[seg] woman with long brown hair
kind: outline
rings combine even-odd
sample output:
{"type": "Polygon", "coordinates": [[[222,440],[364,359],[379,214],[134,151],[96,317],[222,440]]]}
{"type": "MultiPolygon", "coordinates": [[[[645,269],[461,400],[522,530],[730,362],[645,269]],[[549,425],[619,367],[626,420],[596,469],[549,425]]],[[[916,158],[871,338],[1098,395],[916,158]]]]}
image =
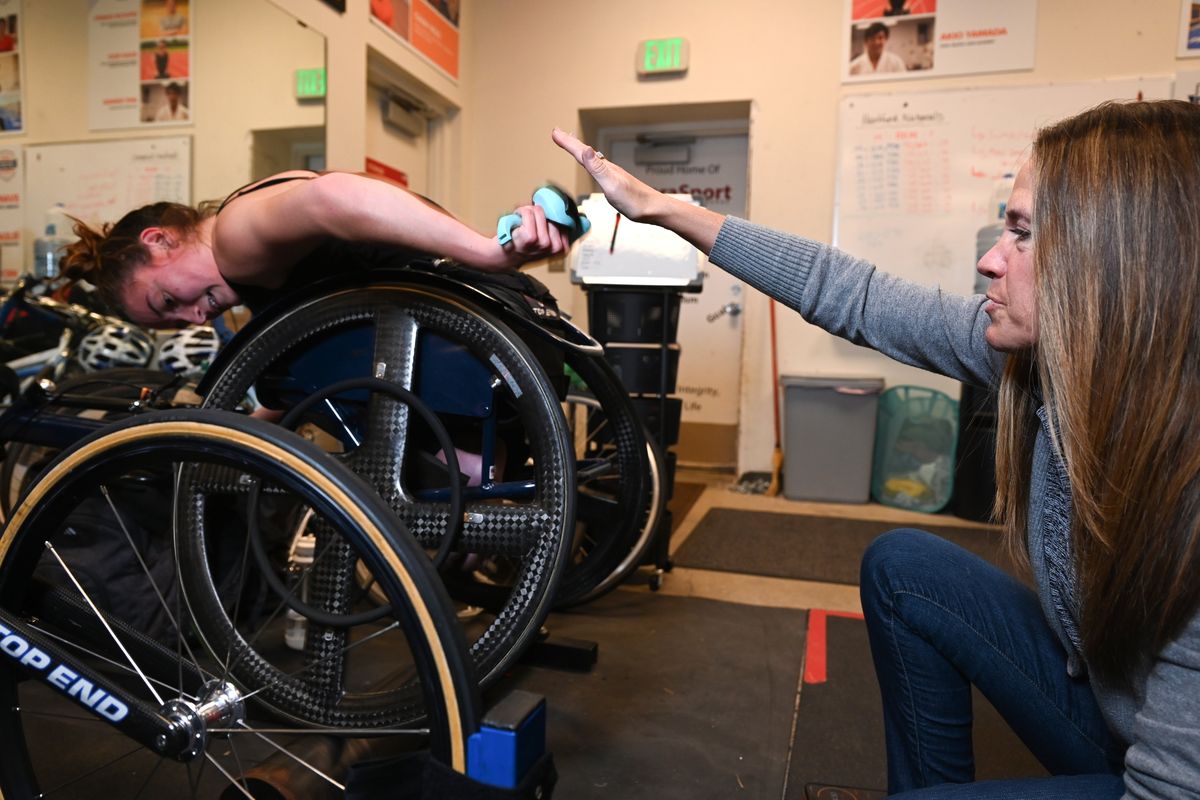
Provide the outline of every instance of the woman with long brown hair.
{"type": "Polygon", "coordinates": [[[825,245],[715,214],[655,192],[567,133],[555,130],[554,139],[585,167],[621,214],[675,230],[709,255],[710,260],[786,304],[828,331],[901,360],[964,381],[1000,387],[997,512],[1011,550],[1029,566],[1036,592],[990,564],[939,537],[916,530],[892,531],[877,539],[864,555],[860,591],[883,701],[890,792],[925,798],[1051,798],[1196,797],[1200,792],[1200,305],[1200,108],[1180,101],[1105,104],[1042,130],[1013,187],[1003,235],[978,266],[992,280],[987,296],[959,297],[903,281],[825,245]],[[983,692],[1049,772],[1050,777],[974,783],[971,685],[983,692]]]}

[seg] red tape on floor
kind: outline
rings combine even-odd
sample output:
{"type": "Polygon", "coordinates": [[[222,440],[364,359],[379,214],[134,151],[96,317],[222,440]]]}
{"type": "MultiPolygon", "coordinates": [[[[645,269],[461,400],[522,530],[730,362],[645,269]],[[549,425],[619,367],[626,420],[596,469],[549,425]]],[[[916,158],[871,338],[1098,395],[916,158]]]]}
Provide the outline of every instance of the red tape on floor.
{"type": "Polygon", "coordinates": [[[809,611],[808,627],[806,637],[806,654],[805,658],[804,683],[813,684],[824,683],[827,679],[827,617],[832,616],[863,620],[863,614],[814,609],[809,611]]]}

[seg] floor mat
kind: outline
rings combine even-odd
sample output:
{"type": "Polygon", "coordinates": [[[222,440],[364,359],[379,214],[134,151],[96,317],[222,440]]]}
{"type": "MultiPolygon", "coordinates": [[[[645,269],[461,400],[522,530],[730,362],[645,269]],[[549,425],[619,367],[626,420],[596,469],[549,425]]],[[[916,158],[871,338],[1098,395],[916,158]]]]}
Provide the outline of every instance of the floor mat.
{"type": "Polygon", "coordinates": [[[520,666],[500,688],[531,690],[547,697],[548,743],[560,776],[554,796],[574,800],[596,798],[635,800],[658,798],[777,800],[781,797],[803,652],[806,612],[618,590],[578,610],[552,614],[547,624],[552,636],[598,642],[600,659],[591,672],[581,673],[520,666]]]}
{"type": "MultiPolygon", "coordinates": [[[[881,533],[901,526],[895,523],[769,512],[715,508],[708,511],[672,558],[677,566],[854,585],[858,583],[860,558],[868,544],[881,533]]],[[[994,529],[921,526],[1007,569],[1008,561],[1003,554],[999,534],[994,529]]]]}
{"type": "MultiPolygon", "coordinates": [[[[856,616],[813,610],[810,614],[804,684],[801,693],[785,800],[804,800],[819,793],[805,790],[811,786],[826,785],[883,790],[886,786],[886,760],[883,737],[882,708],[864,622],[856,616]]],[[[974,697],[975,719],[974,734],[978,780],[1042,776],[1046,773],[988,702],[976,692],[974,697]]],[[[844,800],[864,794],[828,791],[818,794],[823,798],[840,797],[844,800]]]]}

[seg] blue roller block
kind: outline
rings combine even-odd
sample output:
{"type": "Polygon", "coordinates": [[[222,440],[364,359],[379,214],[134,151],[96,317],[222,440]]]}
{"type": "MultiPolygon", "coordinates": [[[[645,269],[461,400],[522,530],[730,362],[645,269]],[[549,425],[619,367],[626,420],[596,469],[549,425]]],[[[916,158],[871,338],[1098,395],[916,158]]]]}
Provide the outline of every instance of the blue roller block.
{"type": "Polygon", "coordinates": [[[546,741],[546,705],[544,697],[515,689],[484,716],[480,731],[469,736],[467,756],[467,775],[475,781],[506,789],[516,788],[526,773],[545,753],[546,741]]]}

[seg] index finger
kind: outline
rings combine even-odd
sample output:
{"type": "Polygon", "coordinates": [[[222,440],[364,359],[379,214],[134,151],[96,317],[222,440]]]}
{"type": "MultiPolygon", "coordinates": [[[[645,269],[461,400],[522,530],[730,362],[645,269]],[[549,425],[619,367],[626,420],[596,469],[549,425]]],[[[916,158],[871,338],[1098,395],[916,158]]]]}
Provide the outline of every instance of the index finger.
{"type": "Polygon", "coordinates": [[[552,132],[552,138],[555,143],[570,154],[582,165],[587,150],[591,148],[573,135],[559,128],[555,127],[552,132]]]}

